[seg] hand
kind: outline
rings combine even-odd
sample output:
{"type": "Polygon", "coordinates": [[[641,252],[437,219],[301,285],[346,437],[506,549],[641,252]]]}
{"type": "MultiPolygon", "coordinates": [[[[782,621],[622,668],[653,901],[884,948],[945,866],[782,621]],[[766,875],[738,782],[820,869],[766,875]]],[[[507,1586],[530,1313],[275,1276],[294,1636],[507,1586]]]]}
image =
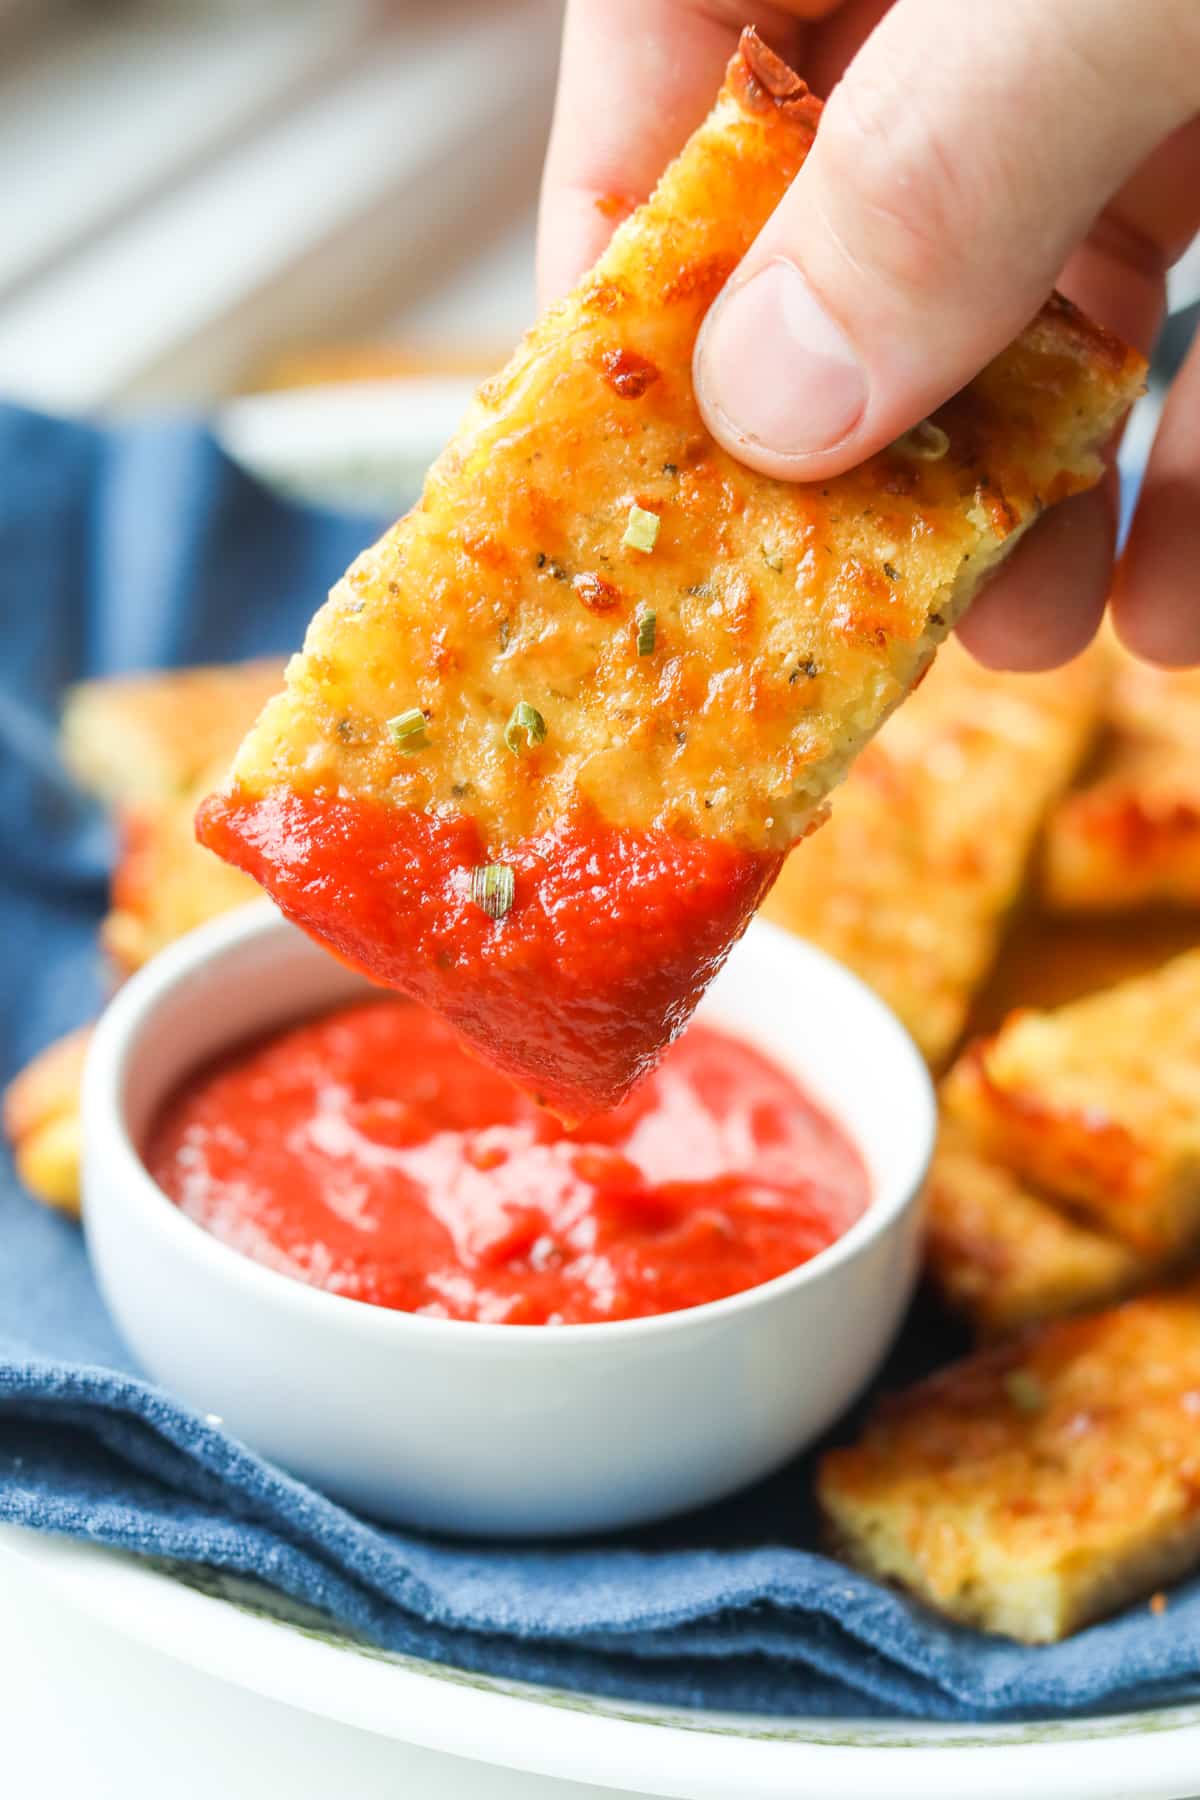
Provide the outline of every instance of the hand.
{"type": "MultiPolygon", "coordinates": [[[[751,21],[829,103],[808,162],[712,309],[697,347],[694,381],[707,424],[723,446],[754,468],[791,480],[821,479],[859,462],[936,408],[1018,333],[1056,284],[1095,318],[1148,352],[1162,318],[1166,271],[1200,227],[1200,4],[1189,0],[897,0],[784,0],[570,0],[556,115],[542,194],[539,272],[543,300],[563,292],[598,255],[612,229],[612,196],[638,203],[707,109],[742,25],[751,21]]],[[[1111,603],[1118,633],[1135,653],[1170,665],[1200,660],[1200,340],[1171,391],[1111,603]]],[[[1115,475],[1102,488],[1053,509],[967,615],[961,634],[981,661],[1016,668],[1053,667],[1089,641],[1113,586],[1115,475]]]]}

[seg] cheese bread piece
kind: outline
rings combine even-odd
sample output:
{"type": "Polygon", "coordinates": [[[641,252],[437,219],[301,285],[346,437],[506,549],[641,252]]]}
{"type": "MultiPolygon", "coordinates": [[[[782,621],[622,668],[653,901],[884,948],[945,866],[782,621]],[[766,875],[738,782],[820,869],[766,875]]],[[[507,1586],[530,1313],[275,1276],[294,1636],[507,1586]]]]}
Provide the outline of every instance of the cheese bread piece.
{"type": "MultiPolygon", "coordinates": [[[[196,842],[193,823],[196,804],[217,776],[214,770],[180,795],[151,799],[118,810],[119,852],[110,888],[110,908],[100,927],[101,943],[119,976],[130,974],[169,942],[220,913],[257,898],[259,891],[247,875],[223,862],[196,842]]],[[[78,1212],[81,1132],[79,1089],[87,1032],[79,1032],[48,1047],[12,1081],[5,1097],[4,1124],[22,1181],[38,1197],[71,1213],[78,1212]]]]}
{"type": "MultiPolygon", "coordinates": [[[[192,821],[198,800],[210,787],[217,771],[210,771],[199,783],[179,794],[118,809],[120,849],[112,878],[110,909],[100,927],[101,942],[119,975],[132,973],[168,942],[219,913],[255,898],[259,891],[249,878],[196,843],[192,821]]],[[[3,1123],[22,1182],[39,1198],[72,1214],[79,1212],[81,1135],[79,1092],[88,1031],[82,1030],[47,1047],[14,1079],[5,1094],[3,1123]]]]}
{"type": "Polygon", "coordinates": [[[1143,664],[1121,648],[1110,633],[1105,645],[1112,672],[1105,712],[1112,732],[1108,753],[1092,781],[1062,801],[1047,829],[1043,877],[1043,897],[1050,908],[1066,912],[1117,912],[1154,904],[1200,906],[1200,670],[1168,670],[1143,664]]]}
{"type": "MultiPolygon", "coordinates": [[[[255,884],[194,842],[194,807],[216,780],[260,707],[278,685],[280,666],[274,659],[248,663],[165,671],[83,682],[67,692],[61,730],[61,753],[83,787],[116,804],[120,848],[112,878],[110,911],[101,925],[101,941],[121,974],[132,972],[169,941],[216,914],[256,896],[255,884]]],[[[84,1028],[48,1046],[11,1082],[4,1096],[3,1123],[20,1178],[36,1197],[71,1214],[79,1213],[81,1140],[80,1087],[90,1028],[84,1028]]]]}
{"type": "Polygon", "coordinates": [[[83,1068],[91,1030],[86,1026],[57,1041],[39,1053],[9,1085],[4,1095],[2,1121],[20,1179],[39,1199],[75,1216],[79,1210],[81,1137],[79,1105],[83,1068]]]}
{"type": "Polygon", "coordinates": [[[570,1117],[615,1104],[680,1029],[789,850],[812,826],[851,759],[911,687],[987,572],[1045,506],[1096,482],[1098,450],[1142,383],[1141,360],[1055,297],[1012,346],[930,421],[858,469],[818,486],[774,482],[733,461],[706,434],[691,386],[691,355],[705,311],[804,161],[821,109],[802,82],[749,33],[732,62],[714,110],[582,284],[534,327],[505,370],[485,385],[413,511],[358,560],[311,625],[303,651],[239,754],[228,789],[201,812],[203,840],[261,880],[291,916],[346,959],[444,1012],[491,1060],[570,1117]]]}
{"type": "MultiPolygon", "coordinates": [[[[167,943],[219,913],[255,898],[259,891],[249,878],[195,842],[193,819],[197,801],[211,786],[217,771],[210,771],[198,784],[171,798],[161,797],[119,810],[120,850],[112,878],[110,909],[101,926],[101,942],[119,974],[131,974],[167,943]]],[[[79,1212],[81,1133],[79,1091],[88,1032],[84,1029],[47,1047],[12,1081],[5,1095],[3,1122],[22,1181],[35,1196],[70,1213],[79,1212]]]]}
{"type": "Polygon", "coordinates": [[[220,778],[263,704],[278,688],[282,665],[276,659],[156,671],[127,677],[92,679],[67,691],[59,741],[64,759],[82,785],[116,806],[119,851],[112,878],[110,910],[101,928],[101,940],[120,974],[131,973],[159,949],[189,929],[256,895],[254,883],[196,843],[193,822],[197,803],[220,778]]]}
{"type": "Polygon", "coordinates": [[[87,680],[67,690],[61,723],[60,744],[64,760],[82,786],[110,802],[154,802],[180,795],[216,764],[227,764],[240,740],[268,698],[278,689],[281,670],[279,659],[263,659],[244,663],[152,671],[137,675],[87,680]]]}
{"type": "Polygon", "coordinates": [[[1160,743],[1200,753],[1200,669],[1167,669],[1142,662],[1111,641],[1114,667],[1107,703],[1107,713],[1112,726],[1127,739],[1134,742],[1160,743]]]}
{"type": "Polygon", "coordinates": [[[259,888],[246,874],[225,862],[195,840],[194,821],[196,806],[224,771],[224,759],[180,794],[141,801],[118,810],[119,851],[111,882],[110,909],[101,926],[101,942],[119,973],[131,973],[167,944],[210,918],[259,897],[259,888]]]}
{"type": "Polygon", "coordinates": [[[842,1555],[875,1576],[900,1583],[924,1602],[968,1625],[1033,1643],[1053,1641],[1182,1576],[1200,1561],[1200,1297],[1193,1287],[1134,1301],[1082,1319],[1056,1322],[954,1365],[879,1407],[856,1445],[826,1454],[819,1473],[819,1499],[842,1555]]]}
{"type": "Polygon", "coordinates": [[[834,797],[829,821],[815,837],[790,856],[764,907],[765,915],[822,947],[857,972],[898,1014],[931,1064],[942,1064],[960,1037],[972,997],[990,971],[1009,910],[1017,898],[1043,816],[1069,782],[1094,733],[1103,689],[1103,658],[1094,650],[1049,675],[1016,675],[982,668],[953,640],[944,647],[926,679],[865,750],[834,797]]]}
{"type": "Polygon", "coordinates": [[[981,1147],[1025,1179],[1086,1212],[1096,1223],[1139,1250],[1153,1255],[1186,1251],[1200,1240],[1200,950],[1177,957],[1158,970],[1049,1012],[1015,1012],[995,1035],[969,1046],[947,1077],[941,1094],[948,1113],[970,1124],[981,1147]]]}
{"type": "Polygon", "coordinates": [[[1162,1259],[1143,1254],[1077,1220],[1001,1164],[980,1153],[969,1133],[954,1120],[943,1120],[927,1191],[925,1261],[927,1275],[948,1305],[965,1316],[982,1339],[1005,1336],[1026,1325],[1106,1305],[1150,1284],[1162,1274],[1162,1259]]]}
{"type": "Polygon", "coordinates": [[[1200,904],[1200,749],[1142,744],[1119,749],[1098,780],[1065,798],[1055,812],[1047,829],[1042,893],[1047,904],[1057,911],[1115,912],[1158,903],[1193,907],[1200,904]]]}

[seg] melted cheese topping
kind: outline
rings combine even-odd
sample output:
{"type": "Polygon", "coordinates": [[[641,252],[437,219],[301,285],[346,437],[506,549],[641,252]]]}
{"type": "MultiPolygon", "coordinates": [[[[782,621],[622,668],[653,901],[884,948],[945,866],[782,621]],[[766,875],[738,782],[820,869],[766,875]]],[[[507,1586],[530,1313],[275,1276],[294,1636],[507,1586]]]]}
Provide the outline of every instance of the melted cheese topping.
{"type": "Polygon", "coordinates": [[[1093,735],[1101,693],[1102,657],[1093,651],[1051,674],[1018,676],[984,669],[953,641],[945,647],[927,678],[864,752],[833,799],[830,821],[791,856],[763,908],[766,916],[823,947],[865,979],[897,1012],[931,1063],[944,1062],[963,1030],[971,997],[990,971],[1007,913],[1017,896],[1045,810],[1066,785],[1093,735]]]}
{"type": "Polygon", "coordinates": [[[1161,969],[1048,1013],[1015,1013],[995,1036],[970,1048],[947,1078],[943,1092],[949,1110],[972,1125],[982,1143],[1008,1165],[1051,1192],[1083,1208],[1135,1247],[1152,1252],[1184,1248],[1200,1239],[1200,950],[1175,958],[1161,969]]]}
{"type": "Polygon", "coordinates": [[[928,1187],[926,1265],[935,1286],[951,1306],[967,1316],[982,1336],[1006,1335],[1016,1328],[1111,1302],[1149,1283],[1161,1271],[1161,1259],[1141,1255],[1128,1246],[1077,1221],[1000,1164],[982,1155],[956,1121],[944,1121],[928,1187]]]}
{"type": "Polygon", "coordinates": [[[827,1455],[821,1471],[819,1495],[845,1550],[862,1566],[904,1582],[918,1595],[962,1620],[1034,1641],[1052,1639],[1183,1572],[1200,1558],[1200,1296],[1194,1290],[1146,1299],[1090,1318],[1043,1327],[1015,1345],[987,1352],[946,1369],[878,1410],[857,1445],[827,1455]]]}
{"type": "Polygon", "coordinates": [[[691,354],[705,311],[802,164],[820,108],[794,77],[752,46],[735,58],[716,108],[579,289],[540,321],[502,373],[484,387],[413,511],[358,560],[314,621],[282,695],[270,705],[236,761],[235,785],[249,797],[279,786],[321,795],[370,796],[407,809],[470,813],[492,851],[542,830],[580,802],[606,823],[716,837],[754,850],[786,848],[807,830],[852,756],[914,683],[987,570],[1042,508],[1099,478],[1096,451],[1140,384],[1142,363],[1059,300],[936,418],[950,445],[940,462],[895,449],[820,487],[773,482],[732,461],[704,431],[691,386],[691,354]],[[512,754],[504,728],[521,701],[545,718],[545,741],[512,754]],[[428,722],[419,744],[395,741],[387,722],[418,707],[428,722]],[[634,506],[660,521],[652,551],[625,541],[634,506]],[[639,621],[655,613],[654,649],[639,655],[639,621]]]}

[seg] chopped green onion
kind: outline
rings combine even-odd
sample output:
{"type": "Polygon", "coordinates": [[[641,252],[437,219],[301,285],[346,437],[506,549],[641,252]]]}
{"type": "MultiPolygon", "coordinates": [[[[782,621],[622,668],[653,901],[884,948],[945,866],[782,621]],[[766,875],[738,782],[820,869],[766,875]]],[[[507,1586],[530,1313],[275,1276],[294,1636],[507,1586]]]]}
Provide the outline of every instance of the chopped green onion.
{"type": "Polygon", "coordinates": [[[1009,1399],[1019,1411],[1031,1414],[1040,1412],[1046,1404],[1045,1392],[1040,1382],[1031,1372],[1018,1368],[1008,1372],[1004,1378],[1004,1385],[1009,1399]]]}
{"type": "Polygon", "coordinates": [[[636,549],[645,553],[653,552],[660,527],[660,516],[633,503],[630,508],[627,525],[621,542],[623,547],[636,549]]]}
{"type": "Polygon", "coordinates": [[[932,462],[940,461],[946,456],[950,448],[950,438],[943,429],[929,420],[923,420],[895,441],[892,447],[897,453],[913,460],[932,462]]]}
{"type": "Polygon", "coordinates": [[[499,862],[474,868],[471,877],[471,899],[494,920],[499,921],[511,910],[515,895],[515,875],[511,866],[499,862]]]}
{"type": "Polygon", "coordinates": [[[395,744],[407,755],[428,747],[428,739],[424,736],[427,722],[424,713],[418,708],[411,708],[387,721],[387,727],[395,744]]]}
{"type": "Polygon", "coordinates": [[[654,653],[656,638],[656,611],[646,608],[639,614],[637,622],[637,652],[639,656],[648,656],[654,653]]]}
{"type": "Polygon", "coordinates": [[[505,729],[504,738],[506,745],[514,755],[520,755],[522,748],[519,735],[524,732],[529,746],[539,745],[546,739],[547,729],[543,716],[529,702],[521,701],[516,705],[505,729]]]}

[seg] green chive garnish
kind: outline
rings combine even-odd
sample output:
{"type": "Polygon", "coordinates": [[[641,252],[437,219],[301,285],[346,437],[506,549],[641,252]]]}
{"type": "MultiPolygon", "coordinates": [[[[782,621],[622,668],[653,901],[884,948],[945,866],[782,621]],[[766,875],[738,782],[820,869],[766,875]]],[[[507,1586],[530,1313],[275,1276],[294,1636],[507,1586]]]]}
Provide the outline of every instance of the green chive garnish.
{"type": "Polygon", "coordinates": [[[387,721],[387,727],[395,744],[407,755],[428,747],[428,739],[424,736],[427,722],[424,713],[418,708],[411,708],[387,721]]]}
{"type": "Polygon", "coordinates": [[[494,920],[498,921],[505,917],[513,905],[515,894],[515,875],[511,866],[499,863],[476,867],[471,873],[471,899],[494,920]]]}
{"type": "Polygon", "coordinates": [[[639,656],[648,656],[654,653],[656,638],[656,612],[650,609],[645,609],[638,615],[637,644],[637,652],[639,656]]]}
{"type": "Polygon", "coordinates": [[[540,744],[546,739],[547,729],[543,716],[529,702],[521,701],[516,705],[505,729],[504,738],[506,745],[514,755],[521,755],[521,732],[525,734],[528,745],[532,747],[540,744]]]}
{"type": "Polygon", "coordinates": [[[922,420],[892,444],[893,451],[913,460],[932,462],[941,461],[949,451],[950,441],[948,434],[939,426],[928,420],[922,420]]]}
{"type": "Polygon", "coordinates": [[[1008,1372],[1004,1378],[1004,1384],[1008,1397],[1017,1410],[1030,1414],[1040,1412],[1046,1404],[1046,1396],[1041,1384],[1031,1372],[1018,1368],[1008,1372]]]}
{"type": "Polygon", "coordinates": [[[633,503],[630,508],[627,525],[621,542],[623,547],[636,549],[648,554],[654,550],[660,526],[660,516],[633,503]]]}

